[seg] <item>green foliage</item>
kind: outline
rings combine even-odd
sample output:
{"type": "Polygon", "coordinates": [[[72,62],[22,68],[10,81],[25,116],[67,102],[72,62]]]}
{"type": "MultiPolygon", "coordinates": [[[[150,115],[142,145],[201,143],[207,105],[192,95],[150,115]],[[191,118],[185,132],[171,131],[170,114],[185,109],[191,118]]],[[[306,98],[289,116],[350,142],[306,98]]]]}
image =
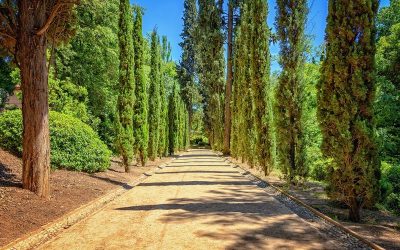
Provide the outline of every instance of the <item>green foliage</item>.
{"type": "Polygon", "coordinates": [[[88,93],[85,87],[76,85],[69,81],[65,80],[59,80],[50,75],[48,85],[49,83],[49,106],[51,110],[59,112],[70,115],[79,119],[85,123],[90,125],[95,128],[98,124],[98,120],[90,115],[88,112],[87,104],[88,102],[88,93]]]}
{"type": "Polygon", "coordinates": [[[375,16],[378,6],[378,0],[359,0],[355,1],[331,0],[329,3],[328,22],[326,33],[327,44],[326,57],[321,68],[321,80],[318,85],[318,118],[320,122],[323,137],[322,146],[323,154],[330,160],[329,171],[329,193],[331,197],[347,204],[350,209],[349,214],[350,220],[360,221],[360,209],[365,205],[372,205],[377,200],[378,192],[378,183],[380,172],[374,133],[375,131],[373,105],[375,94],[375,80],[374,76],[375,64],[375,30],[374,25],[375,16]]]}
{"type": "Polygon", "coordinates": [[[159,133],[160,137],[159,139],[158,156],[164,156],[168,155],[168,135],[169,131],[168,124],[168,98],[167,93],[169,89],[171,89],[176,77],[176,67],[175,63],[170,61],[171,51],[171,47],[168,41],[166,36],[162,36],[162,41],[161,58],[162,58],[160,71],[161,69],[160,100],[160,118],[159,133]]]}
{"type": "Polygon", "coordinates": [[[271,118],[272,116],[271,103],[268,95],[270,91],[269,73],[270,68],[269,37],[269,29],[266,23],[268,12],[268,7],[266,1],[262,0],[249,1],[250,11],[251,33],[249,37],[249,45],[251,54],[250,65],[251,73],[250,77],[251,84],[252,106],[252,114],[256,140],[256,148],[255,152],[258,162],[266,175],[271,172],[274,164],[274,162],[272,151],[272,137],[271,118]]]}
{"type": "MultiPolygon", "coordinates": [[[[50,113],[50,131],[51,153],[51,164],[53,168],[63,168],[77,171],[94,172],[106,170],[110,165],[110,161],[111,153],[90,126],[85,124],[78,119],[71,116],[52,111],[50,113]]],[[[0,146],[9,151],[18,155],[22,155],[22,114],[20,110],[14,110],[5,112],[0,114],[0,146]]]]}
{"type": "Polygon", "coordinates": [[[199,82],[201,86],[201,93],[203,97],[204,117],[204,121],[205,131],[209,139],[211,145],[214,149],[219,150],[223,148],[224,94],[224,67],[225,63],[224,58],[224,37],[222,31],[222,21],[221,12],[217,3],[213,0],[198,0],[199,10],[196,27],[197,31],[196,36],[196,65],[199,82]]]}
{"type": "Polygon", "coordinates": [[[119,84],[120,82],[117,110],[117,114],[116,129],[117,133],[116,140],[117,149],[122,157],[126,172],[129,172],[129,165],[133,158],[133,147],[134,143],[133,126],[133,116],[134,100],[135,96],[134,59],[133,34],[133,18],[129,0],[120,0],[120,7],[119,33],[120,56],[120,63],[119,84]]]}
{"type": "Polygon", "coordinates": [[[195,82],[195,76],[196,70],[195,66],[196,54],[196,48],[195,44],[196,38],[196,27],[197,11],[196,0],[185,0],[184,3],[183,26],[183,30],[181,34],[182,42],[179,44],[182,49],[181,60],[179,66],[179,81],[181,88],[183,99],[188,109],[191,123],[193,119],[193,104],[200,102],[199,98],[195,98],[199,96],[199,91],[197,86],[195,82]]]}
{"type": "Polygon", "coordinates": [[[56,62],[54,66],[55,78],[64,81],[70,82],[87,89],[88,95],[88,112],[99,122],[91,123],[102,139],[112,149],[115,141],[115,118],[118,94],[119,62],[118,29],[119,7],[119,0],[81,0],[79,5],[76,6],[77,17],[76,34],[70,42],[56,49],[56,62]]]}
{"type": "Polygon", "coordinates": [[[377,20],[378,36],[380,37],[389,35],[391,27],[394,25],[392,24],[400,23],[400,0],[390,0],[390,5],[387,7],[383,7],[380,11],[378,17],[377,15],[377,20]]]}
{"type": "Polygon", "coordinates": [[[380,181],[381,192],[382,196],[382,202],[385,204],[386,208],[392,211],[397,214],[400,214],[400,164],[391,164],[387,162],[382,162],[382,177],[380,181]]]}
{"type": "Polygon", "coordinates": [[[9,58],[6,58],[0,57],[0,108],[3,108],[6,101],[9,95],[11,95],[15,85],[12,80],[11,75],[12,69],[9,61],[9,58]]]}
{"type": "Polygon", "coordinates": [[[327,180],[327,165],[329,165],[329,161],[323,156],[321,149],[322,136],[321,131],[318,125],[317,114],[317,85],[320,79],[320,64],[312,63],[306,63],[304,68],[303,85],[304,86],[303,93],[303,111],[302,122],[304,130],[304,143],[305,163],[306,169],[309,169],[309,176],[315,180],[319,181],[323,181],[327,180]]]}
{"type": "Polygon", "coordinates": [[[148,155],[149,127],[147,118],[148,114],[148,101],[147,84],[145,80],[144,63],[145,63],[144,58],[145,46],[143,37],[142,32],[142,10],[139,6],[135,6],[134,11],[134,31],[133,35],[134,53],[135,69],[134,67],[135,85],[136,83],[135,91],[136,101],[134,106],[134,110],[133,123],[135,144],[134,145],[134,151],[138,158],[141,162],[143,167],[146,163],[148,155]]]}
{"type": "Polygon", "coordinates": [[[149,98],[149,113],[148,117],[149,129],[149,142],[148,153],[151,160],[154,160],[158,155],[160,136],[161,112],[161,89],[161,55],[159,37],[156,30],[154,30],[151,35],[151,53],[150,76],[150,82],[149,95],[151,95],[149,98]]]}
{"type": "Polygon", "coordinates": [[[277,34],[280,44],[280,57],[279,62],[282,68],[282,71],[279,77],[279,83],[276,90],[275,115],[277,139],[277,149],[280,166],[288,181],[294,181],[299,177],[303,177],[307,176],[308,170],[305,165],[304,138],[304,126],[302,123],[303,108],[302,103],[303,93],[303,73],[305,61],[305,37],[304,32],[308,12],[307,1],[303,0],[298,1],[292,0],[282,0],[278,2],[278,14],[276,20],[277,34]]]}
{"type": "MultiPolygon", "coordinates": [[[[378,75],[377,80],[377,98],[375,108],[377,119],[377,127],[379,139],[381,146],[381,157],[385,160],[393,162],[400,162],[400,78],[399,74],[400,66],[400,43],[398,42],[400,39],[400,20],[397,20],[397,24],[393,22],[391,26],[387,27],[386,36],[381,36],[377,44],[377,56],[376,54],[378,75]]],[[[398,8],[397,12],[400,11],[400,1],[392,1],[392,5],[387,9],[383,9],[379,15],[379,20],[383,19],[383,17],[389,10],[398,8]]],[[[390,25],[387,23],[383,23],[379,26],[390,25]]]]}
{"type": "Polygon", "coordinates": [[[232,113],[233,113],[231,137],[231,152],[233,156],[240,157],[251,165],[259,164],[266,174],[270,173],[274,164],[273,159],[272,131],[271,122],[272,115],[271,104],[269,93],[271,89],[269,78],[269,70],[270,66],[269,55],[269,30],[266,24],[267,12],[267,4],[265,1],[253,0],[243,3],[241,6],[240,22],[236,28],[234,52],[234,71],[232,113]]]}
{"type": "Polygon", "coordinates": [[[171,94],[169,95],[168,102],[169,131],[169,141],[168,146],[169,154],[173,155],[175,152],[186,149],[189,145],[189,132],[188,128],[189,116],[182,97],[178,83],[174,82],[171,94]]]}

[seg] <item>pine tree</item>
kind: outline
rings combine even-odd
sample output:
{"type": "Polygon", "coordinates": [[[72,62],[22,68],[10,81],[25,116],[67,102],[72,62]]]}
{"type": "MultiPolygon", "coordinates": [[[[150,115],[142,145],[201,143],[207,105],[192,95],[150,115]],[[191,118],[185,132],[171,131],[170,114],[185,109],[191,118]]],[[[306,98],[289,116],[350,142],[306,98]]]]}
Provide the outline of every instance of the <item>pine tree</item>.
{"type": "Polygon", "coordinates": [[[222,31],[222,23],[221,11],[218,4],[213,0],[199,0],[199,13],[197,21],[196,48],[197,70],[203,98],[204,116],[204,121],[205,129],[209,139],[210,143],[214,149],[221,150],[223,146],[224,101],[224,47],[224,37],[222,31]]]}
{"type": "Polygon", "coordinates": [[[133,112],[135,92],[134,77],[134,63],[133,32],[133,17],[129,0],[121,0],[120,3],[119,38],[120,52],[119,94],[118,100],[117,127],[117,147],[123,159],[123,164],[127,173],[131,170],[129,166],[133,158],[133,146],[134,142],[133,129],[133,112]]]}
{"type": "Polygon", "coordinates": [[[305,60],[305,37],[304,32],[308,9],[306,0],[278,0],[277,5],[278,14],[276,20],[277,35],[280,42],[280,64],[282,68],[276,94],[276,100],[275,113],[277,128],[277,149],[279,162],[286,177],[290,182],[295,181],[297,177],[304,177],[307,173],[306,167],[304,163],[304,151],[302,119],[302,77],[305,60]]]}
{"type": "Polygon", "coordinates": [[[159,144],[160,136],[160,131],[159,127],[161,122],[160,120],[161,108],[161,98],[160,94],[161,76],[161,57],[159,37],[156,30],[154,30],[151,35],[151,58],[150,81],[149,94],[151,95],[149,98],[149,112],[148,116],[149,130],[149,142],[148,153],[151,160],[155,160],[158,155],[159,144]]]}
{"type": "Polygon", "coordinates": [[[273,166],[272,147],[272,131],[270,119],[271,115],[270,108],[270,102],[268,95],[270,89],[269,77],[270,65],[269,42],[269,30],[266,22],[268,11],[267,2],[263,0],[253,0],[248,4],[250,4],[252,28],[251,31],[251,37],[249,41],[249,45],[251,58],[250,62],[251,74],[252,96],[253,105],[252,109],[253,117],[253,121],[256,138],[255,145],[255,154],[259,164],[264,171],[265,175],[271,172],[273,166]]]}
{"type": "Polygon", "coordinates": [[[189,113],[190,127],[193,113],[193,109],[194,99],[198,91],[195,81],[195,47],[196,22],[197,14],[196,0],[184,0],[183,28],[181,35],[183,41],[179,44],[182,50],[181,60],[179,66],[179,82],[181,86],[182,93],[183,99],[187,107],[189,113]]]}
{"type": "Polygon", "coordinates": [[[375,79],[374,75],[375,63],[375,18],[378,6],[378,0],[356,0],[352,1],[340,0],[329,0],[328,23],[326,30],[326,56],[321,69],[321,78],[318,88],[318,115],[323,136],[322,149],[325,156],[330,159],[329,174],[329,193],[331,197],[345,203],[349,206],[349,218],[354,221],[360,221],[360,209],[366,204],[373,204],[377,195],[377,189],[379,177],[379,163],[377,159],[377,151],[374,135],[374,118],[373,105],[375,94],[375,79]]]}
{"type": "Polygon", "coordinates": [[[147,116],[148,114],[148,102],[147,85],[144,78],[144,41],[142,33],[142,19],[143,11],[140,7],[136,6],[134,9],[135,16],[134,17],[134,25],[133,42],[134,46],[135,66],[134,70],[135,82],[135,92],[136,100],[134,108],[134,115],[133,120],[134,128],[135,148],[134,150],[137,157],[141,162],[142,166],[146,165],[148,149],[149,131],[147,116]]]}

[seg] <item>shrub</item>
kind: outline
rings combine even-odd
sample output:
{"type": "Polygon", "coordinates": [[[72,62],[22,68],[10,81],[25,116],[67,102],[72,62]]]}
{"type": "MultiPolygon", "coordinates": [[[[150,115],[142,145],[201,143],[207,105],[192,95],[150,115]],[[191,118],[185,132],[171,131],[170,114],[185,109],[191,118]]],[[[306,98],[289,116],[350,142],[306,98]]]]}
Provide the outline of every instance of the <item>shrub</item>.
{"type": "Polygon", "coordinates": [[[400,215],[400,194],[391,193],[386,199],[386,207],[393,212],[398,215],[400,215]]]}
{"type": "Polygon", "coordinates": [[[382,196],[382,200],[387,209],[392,211],[397,214],[400,214],[400,165],[386,162],[382,162],[381,168],[382,172],[382,177],[380,183],[380,187],[382,196]]]}
{"type": "MultiPolygon", "coordinates": [[[[103,142],[99,138],[92,128],[78,119],[71,116],[52,111],[50,113],[50,130],[51,152],[51,164],[53,168],[63,168],[71,170],[90,172],[103,171],[109,167],[111,153],[103,142]]],[[[0,114],[0,147],[13,153],[18,155],[22,155],[22,115],[20,110],[13,110],[0,114]]]]}

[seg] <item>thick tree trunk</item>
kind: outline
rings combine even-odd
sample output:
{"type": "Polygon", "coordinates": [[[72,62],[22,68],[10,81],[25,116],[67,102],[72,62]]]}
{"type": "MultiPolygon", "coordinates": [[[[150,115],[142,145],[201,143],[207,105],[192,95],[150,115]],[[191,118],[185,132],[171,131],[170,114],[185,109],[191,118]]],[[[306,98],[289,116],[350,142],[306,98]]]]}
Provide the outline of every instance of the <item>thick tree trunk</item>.
{"type": "Polygon", "coordinates": [[[360,203],[355,199],[354,198],[349,207],[349,220],[353,221],[354,222],[359,222],[361,219],[360,215],[361,207],[360,203]]]}
{"type": "Polygon", "coordinates": [[[37,30],[42,27],[46,20],[46,6],[40,1],[22,0],[18,1],[19,15],[19,26],[17,50],[17,55],[20,66],[23,100],[22,99],[23,122],[23,188],[28,189],[45,198],[49,198],[50,147],[49,135],[48,84],[48,77],[46,61],[46,53],[47,43],[45,35],[36,35],[37,30]]]}
{"type": "Polygon", "coordinates": [[[226,156],[230,154],[230,146],[231,124],[231,99],[232,93],[233,71],[233,65],[232,61],[233,49],[233,6],[232,1],[229,1],[228,16],[228,43],[227,66],[227,79],[225,91],[225,116],[224,127],[224,139],[223,152],[226,156]]]}

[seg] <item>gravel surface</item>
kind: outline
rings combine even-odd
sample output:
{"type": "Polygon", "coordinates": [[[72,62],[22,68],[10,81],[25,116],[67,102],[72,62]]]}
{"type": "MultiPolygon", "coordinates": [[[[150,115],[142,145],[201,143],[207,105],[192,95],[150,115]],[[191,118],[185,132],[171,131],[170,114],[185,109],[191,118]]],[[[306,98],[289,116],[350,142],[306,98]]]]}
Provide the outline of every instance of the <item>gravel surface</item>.
{"type": "Polygon", "coordinates": [[[315,220],[312,214],[288,201],[260,181],[256,183],[249,175],[243,176],[240,169],[232,166],[210,150],[191,150],[148,178],[142,183],[126,193],[95,214],[67,229],[51,241],[43,245],[41,249],[183,249],[358,249],[365,248],[358,242],[353,242],[352,237],[343,235],[334,228],[321,226],[325,222],[315,220]]]}
{"type": "Polygon", "coordinates": [[[363,242],[356,238],[334,225],[322,218],[318,216],[308,209],[304,207],[292,200],[288,197],[274,188],[266,182],[253,175],[249,172],[245,170],[240,168],[238,165],[234,167],[240,169],[240,173],[253,182],[254,184],[263,189],[270,195],[282,203],[297,215],[309,223],[323,233],[334,239],[338,239],[338,243],[337,247],[341,249],[372,249],[363,242]]]}

